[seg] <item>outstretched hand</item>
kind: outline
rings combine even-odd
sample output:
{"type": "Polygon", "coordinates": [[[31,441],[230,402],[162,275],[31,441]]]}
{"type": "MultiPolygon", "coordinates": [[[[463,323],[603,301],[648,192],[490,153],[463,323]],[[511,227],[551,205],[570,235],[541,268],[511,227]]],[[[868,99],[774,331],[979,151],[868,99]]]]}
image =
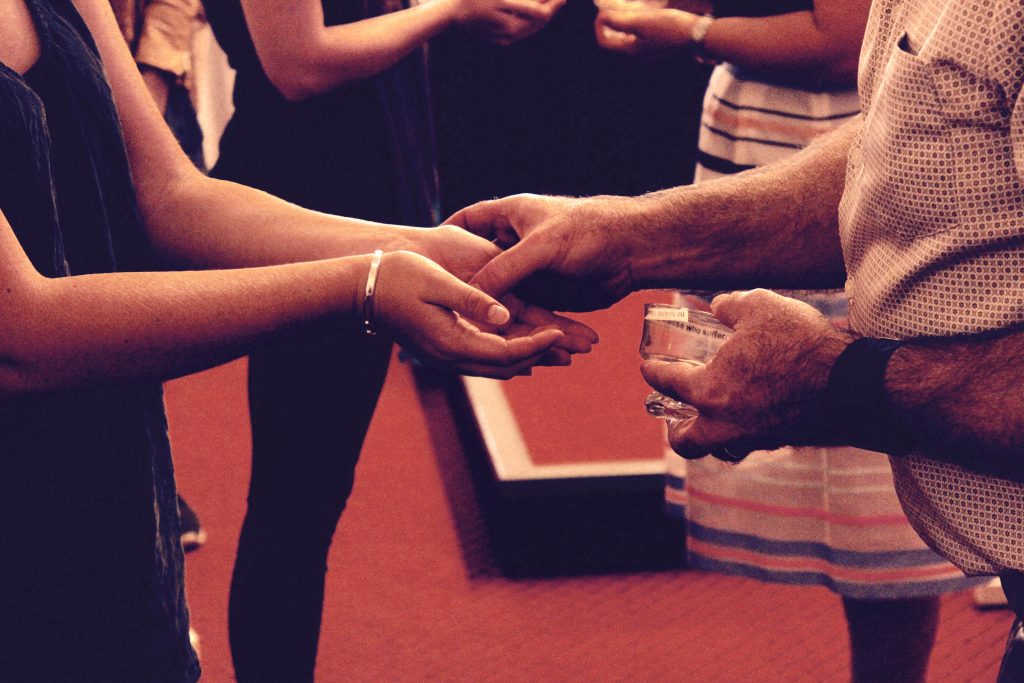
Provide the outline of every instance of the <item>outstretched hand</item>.
{"type": "MultiPolygon", "coordinates": [[[[565,336],[542,358],[538,365],[569,365],[573,354],[589,352],[593,344],[598,342],[598,334],[588,326],[535,305],[527,304],[511,294],[502,294],[499,298],[511,313],[510,321],[500,326],[482,328],[508,337],[524,336],[537,329],[548,328],[561,330],[565,336]]],[[[502,254],[502,249],[493,243],[453,225],[443,225],[437,228],[417,231],[417,252],[425,255],[464,282],[468,282],[497,256],[502,254]]]]}
{"type": "Polygon", "coordinates": [[[392,334],[399,343],[424,361],[437,363],[460,373],[504,379],[517,375],[529,374],[535,365],[569,365],[572,354],[589,352],[598,335],[589,327],[537,307],[528,306],[508,295],[502,302],[463,282],[436,263],[418,253],[398,251],[385,254],[380,265],[374,305],[374,319],[392,334]]]}
{"type": "Polygon", "coordinates": [[[474,33],[494,43],[506,46],[532,35],[543,28],[565,4],[566,0],[459,0],[459,22],[474,33]]]}
{"type": "Polygon", "coordinates": [[[675,9],[638,7],[626,9],[603,9],[595,19],[595,34],[598,44],[605,49],[631,55],[658,55],[686,49],[690,43],[694,23],[700,15],[675,9]]]}
{"type": "Polygon", "coordinates": [[[585,199],[522,194],[501,199],[482,202],[461,210],[446,221],[492,241],[506,251],[495,256],[472,278],[471,283],[494,296],[500,297],[513,290],[525,300],[552,310],[585,311],[608,307],[631,291],[632,283],[629,268],[629,241],[616,229],[625,209],[618,205],[630,199],[601,197],[585,199]]]}
{"type": "Polygon", "coordinates": [[[825,445],[835,440],[824,414],[824,394],[829,372],[836,357],[853,338],[840,331],[810,305],[763,290],[719,295],[712,303],[712,313],[735,331],[707,365],[694,367],[683,363],[645,361],[642,366],[643,377],[657,390],[699,409],[696,417],[669,424],[669,441],[676,452],[685,458],[699,458],[710,454],[725,460],[738,460],[755,450],[771,449],[786,445],[825,445]]]}

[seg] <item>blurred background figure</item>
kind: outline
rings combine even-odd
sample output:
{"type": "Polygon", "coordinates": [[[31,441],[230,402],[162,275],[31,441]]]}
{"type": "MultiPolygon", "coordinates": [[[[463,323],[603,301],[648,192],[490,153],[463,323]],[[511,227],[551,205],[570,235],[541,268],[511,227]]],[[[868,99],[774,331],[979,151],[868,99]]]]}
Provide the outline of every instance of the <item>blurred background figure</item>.
{"type": "MultiPolygon", "coordinates": [[[[134,56],[148,90],[185,153],[200,170],[206,170],[203,152],[203,138],[189,89],[192,77],[192,43],[196,33],[203,24],[202,6],[199,0],[110,0],[119,27],[134,56]]],[[[181,523],[181,539],[185,551],[195,550],[205,543],[207,534],[196,513],[180,494],[178,500],[181,523]]]]}
{"type": "MultiPolygon", "coordinates": [[[[209,23],[236,72],[233,115],[225,129],[212,175],[261,189],[312,210],[388,223],[433,227],[440,219],[432,108],[427,79],[425,42],[454,25],[503,46],[540,30],[565,0],[438,0],[413,6],[398,0],[206,0],[209,23]]],[[[248,381],[253,444],[253,465],[247,512],[240,538],[231,589],[229,619],[232,654],[238,681],[312,681],[321,621],[327,553],[338,521],[354,485],[355,466],[388,368],[393,342],[384,336],[368,336],[360,330],[324,326],[265,347],[250,356],[248,381]]]]}

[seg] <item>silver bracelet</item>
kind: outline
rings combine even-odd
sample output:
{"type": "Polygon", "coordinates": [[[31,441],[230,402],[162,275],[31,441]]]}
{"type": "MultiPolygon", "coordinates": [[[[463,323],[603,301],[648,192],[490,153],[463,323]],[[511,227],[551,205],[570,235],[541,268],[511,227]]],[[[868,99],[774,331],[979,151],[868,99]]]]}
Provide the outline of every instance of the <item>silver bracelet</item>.
{"type": "Polygon", "coordinates": [[[383,251],[378,249],[373,252],[369,268],[364,294],[364,298],[362,310],[363,314],[363,323],[367,335],[373,336],[377,334],[375,327],[373,318],[374,308],[374,298],[379,270],[382,261],[383,251]]]}

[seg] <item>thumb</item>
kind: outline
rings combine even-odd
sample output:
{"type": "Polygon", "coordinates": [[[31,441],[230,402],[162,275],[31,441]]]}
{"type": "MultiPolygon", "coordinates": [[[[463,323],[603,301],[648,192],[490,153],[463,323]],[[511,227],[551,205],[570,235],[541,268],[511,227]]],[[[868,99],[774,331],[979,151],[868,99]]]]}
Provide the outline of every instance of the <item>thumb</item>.
{"type": "Polygon", "coordinates": [[[447,219],[443,224],[454,225],[482,237],[489,239],[495,237],[499,229],[508,227],[508,222],[499,200],[488,200],[479,202],[458,211],[447,219]]]}
{"type": "Polygon", "coordinates": [[[779,311],[779,305],[786,299],[765,289],[755,289],[753,290],[732,292],[716,296],[711,303],[711,309],[712,315],[731,328],[738,329],[743,326],[745,322],[754,322],[779,311]]]}
{"type": "Polygon", "coordinates": [[[609,28],[625,33],[634,34],[641,32],[645,25],[643,13],[635,11],[623,10],[604,10],[600,12],[599,19],[601,23],[609,28]]]}
{"type": "Polygon", "coordinates": [[[547,266],[545,250],[534,244],[536,240],[530,238],[526,239],[496,256],[483,267],[471,280],[471,284],[494,296],[501,297],[510,291],[525,278],[547,266]]]}
{"type": "Polygon", "coordinates": [[[743,304],[746,292],[731,292],[717,295],[712,301],[710,306],[712,315],[726,325],[735,329],[738,321],[742,319],[747,312],[748,307],[743,304]]]}
{"type": "Polygon", "coordinates": [[[472,321],[492,326],[502,325],[510,319],[511,315],[508,309],[493,297],[486,293],[449,275],[445,279],[435,291],[431,302],[447,308],[472,321]]]}

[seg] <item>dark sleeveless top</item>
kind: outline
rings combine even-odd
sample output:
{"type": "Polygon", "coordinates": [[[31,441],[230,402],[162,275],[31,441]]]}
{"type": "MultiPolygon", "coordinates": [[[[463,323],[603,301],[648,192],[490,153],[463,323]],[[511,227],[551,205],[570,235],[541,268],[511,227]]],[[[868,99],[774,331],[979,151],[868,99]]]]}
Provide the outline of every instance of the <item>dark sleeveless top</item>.
{"type": "MultiPolygon", "coordinates": [[[[195,681],[199,668],[189,643],[175,489],[160,385],[148,383],[109,389],[70,391],[0,401],[0,679],[14,681],[195,681]]],[[[47,277],[149,269],[153,259],[140,219],[119,124],[94,43],[69,0],[28,0],[41,44],[41,57],[24,78],[0,63],[0,207],[35,267],[47,277]]],[[[75,325],[75,310],[67,310],[67,325],[75,325]]]]}
{"type": "Polygon", "coordinates": [[[713,14],[718,17],[733,16],[757,17],[766,16],[771,16],[793,12],[813,9],[813,0],[713,0],[713,14]]]}
{"type": "MultiPolygon", "coordinates": [[[[425,53],[417,50],[380,75],[340,86],[300,102],[289,102],[267,78],[250,37],[239,0],[203,0],[207,18],[236,75],[233,97],[235,110],[221,140],[220,157],[211,175],[262,189],[307,208],[359,218],[416,225],[435,225],[439,218],[438,195],[432,117],[426,78],[425,53]]],[[[325,23],[330,26],[348,23],[403,8],[399,0],[323,0],[325,23]]]]}

